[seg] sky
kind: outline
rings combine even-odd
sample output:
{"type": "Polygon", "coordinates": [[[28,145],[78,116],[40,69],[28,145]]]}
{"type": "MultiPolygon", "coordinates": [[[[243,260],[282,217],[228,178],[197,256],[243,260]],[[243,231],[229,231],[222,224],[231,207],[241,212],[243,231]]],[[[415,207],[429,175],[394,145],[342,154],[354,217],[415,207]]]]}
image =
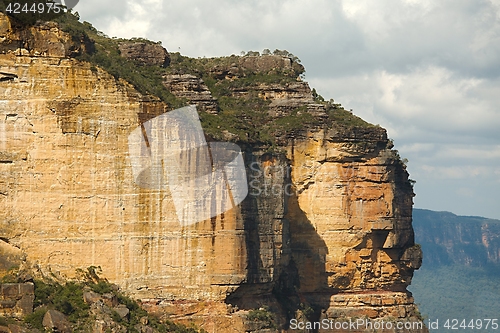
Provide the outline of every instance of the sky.
{"type": "Polygon", "coordinates": [[[401,156],[409,160],[408,169],[411,178],[415,180],[415,207],[500,219],[500,0],[221,0],[215,1],[193,0],[163,0],[123,1],[81,0],[75,8],[83,21],[88,21],[110,37],[143,37],[160,42],[170,51],[193,57],[224,56],[249,51],[285,49],[299,57],[306,68],[306,81],[326,99],[331,98],[367,121],[386,128],[401,156]]]}

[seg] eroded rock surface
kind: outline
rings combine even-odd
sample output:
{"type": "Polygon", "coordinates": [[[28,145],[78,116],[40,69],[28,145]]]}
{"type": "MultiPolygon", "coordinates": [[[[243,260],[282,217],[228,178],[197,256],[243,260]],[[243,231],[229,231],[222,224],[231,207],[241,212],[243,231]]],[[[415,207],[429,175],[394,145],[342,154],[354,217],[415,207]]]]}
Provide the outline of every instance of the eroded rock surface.
{"type": "Polygon", "coordinates": [[[140,64],[147,65],[154,65],[163,67],[167,67],[170,62],[170,56],[167,50],[159,44],[155,43],[145,42],[136,41],[138,42],[124,42],[120,44],[119,49],[123,57],[133,60],[140,64]]]}
{"type": "Polygon", "coordinates": [[[0,314],[4,316],[16,317],[17,318],[22,318],[27,315],[32,313],[33,309],[34,293],[34,287],[33,283],[5,283],[0,285],[0,314]]]}
{"type": "Polygon", "coordinates": [[[74,56],[93,49],[93,44],[87,39],[83,38],[79,40],[75,40],[68,34],[59,29],[58,24],[51,22],[40,22],[33,26],[25,29],[16,28],[4,13],[0,13],[0,53],[13,53],[19,55],[40,57],[57,57],[61,58],[69,56],[74,56]]]}
{"type": "Polygon", "coordinates": [[[164,84],[176,97],[186,99],[190,104],[197,104],[198,110],[210,113],[217,113],[218,109],[217,102],[202,79],[194,75],[188,74],[169,74],[164,77],[164,84]]]}
{"type": "MultiPolygon", "coordinates": [[[[333,127],[304,129],[300,134],[282,138],[281,153],[270,154],[267,147],[242,143],[250,193],[242,204],[214,218],[183,227],[178,222],[171,192],[164,190],[144,189],[134,183],[126,137],[142,123],[165,112],[167,106],[154,98],[142,96],[129,85],[88,64],[65,58],[66,50],[58,52],[48,50],[45,57],[35,57],[29,52],[6,48],[0,56],[1,71],[13,79],[0,80],[0,229],[10,245],[20,249],[28,262],[36,264],[45,272],[68,278],[74,277],[76,268],[100,266],[106,278],[143,301],[144,307],[182,321],[193,320],[206,329],[235,328],[239,331],[270,329],[273,325],[248,327],[248,311],[266,305],[274,314],[277,327],[285,327],[288,320],[306,312],[299,304],[307,304],[314,310],[308,319],[332,319],[352,317],[418,319],[411,295],[406,291],[414,270],[420,266],[421,253],[414,243],[411,222],[413,192],[404,167],[382,128],[333,127]]],[[[283,88],[263,85],[255,88],[261,98],[269,99],[276,118],[301,104],[321,114],[323,107],[314,103],[309,86],[301,81],[283,88]]],[[[184,94],[210,113],[214,100],[198,77],[167,77],[167,85],[175,93],[184,94]]],[[[254,59],[244,66],[256,69],[275,66],[254,59]]],[[[194,168],[201,162],[194,159],[188,162],[194,168]]],[[[9,36],[8,25],[0,35],[9,36]]]]}

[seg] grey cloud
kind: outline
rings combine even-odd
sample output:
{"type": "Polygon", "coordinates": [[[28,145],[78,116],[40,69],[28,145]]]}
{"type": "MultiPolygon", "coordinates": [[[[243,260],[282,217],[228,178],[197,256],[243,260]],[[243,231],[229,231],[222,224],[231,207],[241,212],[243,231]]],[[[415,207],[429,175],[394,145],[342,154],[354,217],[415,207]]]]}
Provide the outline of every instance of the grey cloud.
{"type": "MultiPolygon", "coordinates": [[[[500,73],[500,31],[499,8],[487,0],[441,1],[434,3],[428,8],[412,5],[406,2],[397,0],[386,0],[371,3],[353,17],[347,17],[348,21],[364,34],[360,35],[348,33],[344,35],[344,40],[335,45],[345,52],[335,53],[334,44],[324,50],[324,54],[334,55],[335,60],[327,63],[329,71],[342,75],[352,73],[349,69],[360,68],[364,70],[376,68],[398,73],[409,73],[416,67],[434,65],[450,69],[468,76],[497,77],[500,73]],[[360,46],[353,49],[342,47],[350,44],[360,46]],[[370,19],[379,15],[380,19],[370,19]]],[[[324,32],[330,38],[334,39],[337,29],[332,29],[324,32]]],[[[326,76],[325,71],[317,71],[313,75],[326,76]]],[[[332,22],[333,28],[338,26],[332,22]]]]}
{"type": "Polygon", "coordinates": [[[108,34],[110,22],[114,20],[124,20],[127,10],[127,1],[120,1],[117,6],[116,2],[96,0],[81,0],[74,9],[74,11],[78,12],[82,21],[87,21],[91,23],[99,30],[100,30],[108,34]]]}

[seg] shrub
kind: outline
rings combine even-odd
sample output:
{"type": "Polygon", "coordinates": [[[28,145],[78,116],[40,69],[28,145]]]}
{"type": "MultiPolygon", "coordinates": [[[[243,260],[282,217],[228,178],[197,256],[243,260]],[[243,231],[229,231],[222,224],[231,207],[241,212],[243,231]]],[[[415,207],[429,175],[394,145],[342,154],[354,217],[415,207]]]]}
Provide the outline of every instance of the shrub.
{"type": "Polygon", "coordinates": [[[34,306],[44,306],[55,309],[65,314],[71,322],[76,322],[80,319],[87,317],[89,306],[83,301],[83,289],[81,284],[69,282],[63,285],[56,282],[47,283],[39,280],[35,280],[35,297],[34,306]]]}
{"type": "Polygon", "coordinates": [[[53,281],[45,281],[35,280],[35,300],[34,302],[36,309],[33,313],[25,317],[25,322],[32,327],[43,331],[42,321],[45,314],[48,309],[55,309],[63,313],[68,316],[69,321],[73,323],[75,331],[88,331],[92,319],[89,312],[90,308],[83,300],[83,292],[84,288],[89,288],[96,292],[101,294],[108,293],[113,293],[117,298],[120,304],[125,305],[130,311],[128,320],[124,320],[114,311],[110,312],[113,320],[126,328],[128,332],[137,332],[136,325],[139,324],[142,317],[148,317],[149,326],[156,328],[160,332],[196,333],[205,331],[197,328],[171,322],[161,323],[154,317],[148,314],[136,301],[119,291],[119,288],[99,276],[100,271],[100,267],[89,267],[86,271],[80,270],[77,272],[84,278],[84,282],[68,282],[63,284],[53,281]]]}
{"type": "MultiPolygon", "coordinates": [[[[123,79],[131,83],[140,93],[153,95],[166,103],[171,110],[187,105],[187,100],[175,97],[163,84],[165,74],[192,74],[202,79],[218,102],[220,113],[216,115],[200,112],[201,123],[207,135],[215,140],[228,139],[224,137],[225,131],[233,134],[231,141],[257,143],[270,147],[276,147],[278,139],[305,129],[309,126],[316,127],[329,127],[338,125],[346,127],[367,127],[374,126],[345,110],[338,104],[334,104],[332,99],[329,103],[313,89],[312,94],[315,102],[325,106],[328,117],[316,117],[308,113],[306,106],[278,119],[274,119],[269,115],[270,103],[258,95],[262,86],[279,85],[284,86],[295,83],[297,76],[303,75],[305,71],[298,58],[286,50],[275,50],[272,54],[291,58],[293,67],[289,69],[274,68],[264,72],[255,72],[249,69],[241,68],[235,69],[233,64],[238,64],[241,57],[233,55],[228,57],[210,58],[190,58],[177,53],[170,53],[170,65],[166,68],[144,65],[138,66],[132,61],[120,56],[119,45],[124,39],[110,38],[99,32],[88,22],[79,22],[78,17],[69,13],[58,19],[61,28],[72,35],[75,42],[87,40],[91,47],[86,47],[87,51],[76,58],[91,63],[91,70],[97,74],[97,67],[101,67],[117,79],[123,79]],[[225,70],[237,71],[230,79],[226,79],[225,70]]],[[[249,52],[250,55],[258,56],[258,52],[249,52]]],[[[154,43],[141,39],[133,39],[150,43],[154,43]]],[[[266,55],[271,52],[266,50],[266,55]]]]}
{"type": "Polygon", "coordinates": [[[5,317],[4,318],[1,314],[0,316],[0,326],[8,326],[10,324],[15,322],[15,320],[11,318],[5,317]]]}
{"type": "Polygon", "coordinates": [[[33,328],[38,329],[44,332],[44,328],[42,322],[43,322],[43,318],[46,312],[47,312],[47,308],[45,307],[40,307],[30,314],[29,314],[24,318],[24,322],[31,326],[33,328]]]}
{"type": "Polygon", "coordinates": [[[269,311],[267,308],[259,308],[261,309],[256,309],[250,310],[247,316],[248,321],[260,322],[264,324],[266,329],[267,328],[276,328],[276,325],[274,321],[274,317],[269,311]]]}
{"type": "Polygon", "coordinates": [[[91,290],[97,293],[101,294],[114,293],[116,289],[117,288],[113,288],[113,285],[105,281],[100,281],[97,283],[93,283],[89,284],[91,290]]]}
{"type": "MultiPolygon", "coordinates": [[[[95,72],[97,66],[101,67],[117,79],[121,78],[129,82],[142,94],[149,94],[158,97],[173,109],[187,105],[186,101],[177,98],[164,87],[162,76],[165,70],[157,66],[138,66],[132,61],[122,57],[119,50],[119,43],[124,41],[124,39],[113,39],[98,31],[88,22],[80,23],[76,14],[68,13],[56,19],[62,30],[70,34],[76,42],[83,41],[88,41],[87,52],[76,57],[80,60],[86,61],[92,64],[91,70],[95,72]]],[[[151,42],[140,38],[136,38],[131,41],[143,41],[151,42]]]]}

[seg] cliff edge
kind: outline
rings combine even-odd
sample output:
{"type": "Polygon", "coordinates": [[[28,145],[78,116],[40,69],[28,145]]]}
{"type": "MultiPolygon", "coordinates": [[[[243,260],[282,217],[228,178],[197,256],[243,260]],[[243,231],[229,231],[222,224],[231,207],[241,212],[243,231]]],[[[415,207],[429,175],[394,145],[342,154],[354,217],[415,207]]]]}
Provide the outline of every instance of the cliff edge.
{"type": "MultiPolygon", "coordinates": [[[[304,69],[291,54],[233,56],[213,59],[193,59],[161,50],[153,42],[110,40],[87,24],[71,23],[79,29],[69,29],[68,23],[42,23],[29,27],[17,27],[4,15],[0,13],[0,220],[2,260],[0,270],[19,265],[62,279],[74,279],[76,269],[100,265],[104,276],[134,297],[150,312],[182,322],[193,321],[209,332],[294,330],[293,323],[364,319],[379,322],[422,322],[411,295],[406,289],[423,256],[415,243],[412,225],[412,187],[405,167],[383,128],[366,123],[332,101],[326,102],[299,77],[304,69]],[[233,141],[243,152],[249,190],[246,200],[227,212],[195,224],[182,226],[178,222],[172,193],[163,189],[144,189],[134,182],[127,139],[131,132],[143,123],[181,105],[196,104],[207,140],[233,141]],[[154,49],[155,60],[134,58],[134,44],[154,49]],[[142,74],[120,77],[119,72],[128,66],[138,67],[142,74]],[[121,61],[116,67],[109,59],[121,61]]],[[[190,167],[198,167],[203,160],[183,161],[190,167]]],[[[407,332],[427,332],[413,327],[407,332]]],[[[358,332],[372,331],[363,325],[358,332]]],[[[332,329],[318,328],[321,333],[332,329]]]]}

